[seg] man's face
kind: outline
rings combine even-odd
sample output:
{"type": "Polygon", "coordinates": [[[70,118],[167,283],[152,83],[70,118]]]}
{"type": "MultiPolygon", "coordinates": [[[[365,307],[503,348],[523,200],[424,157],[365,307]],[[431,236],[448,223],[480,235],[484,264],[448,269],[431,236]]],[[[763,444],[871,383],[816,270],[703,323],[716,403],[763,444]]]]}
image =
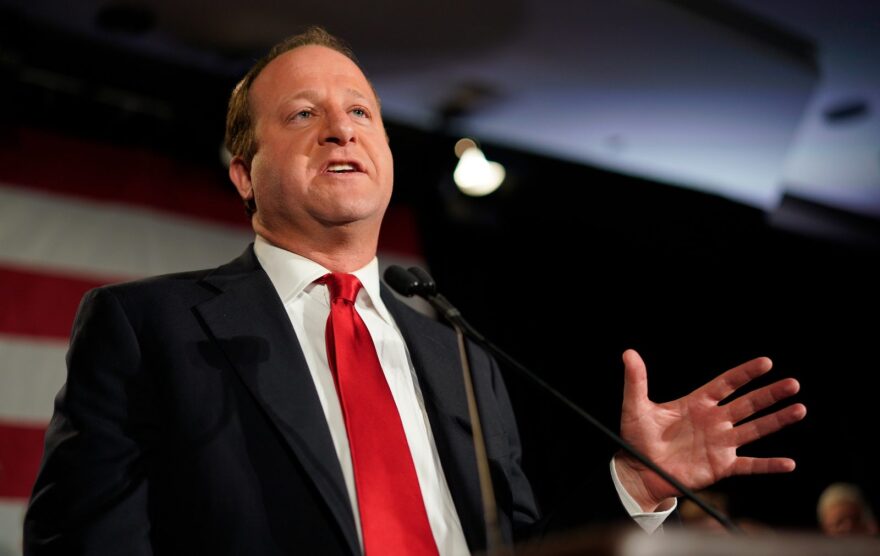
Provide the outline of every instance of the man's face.
{"type": "Polygon", "coordinates": [[[376,233],[390,198],[393,180],[393,163],[377,100],[370,85],[355,63],[340,53],[325,47],[311,45],[297,48],[278,57],[268,64],[253,83],[249,96],[257,145],[245,189],[236,181],[240,193],[246,197],[249,186],[256,200],[255,226],[277,234],[315,232],[325,227],[358,223],[374,224],[376,233]]]}

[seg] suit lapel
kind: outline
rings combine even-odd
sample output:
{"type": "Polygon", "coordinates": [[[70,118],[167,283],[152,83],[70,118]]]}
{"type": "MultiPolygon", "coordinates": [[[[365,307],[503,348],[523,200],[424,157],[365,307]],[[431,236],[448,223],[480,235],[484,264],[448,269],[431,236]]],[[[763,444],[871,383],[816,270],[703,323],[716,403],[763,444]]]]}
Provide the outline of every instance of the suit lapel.
{"type": "Polygon", "coordinates": [[[415,312],[400,301],[383,285],[382,296],[384,303],[400,328],[412,359],[445,476],[468,543],[471,548],[485,546],[485,532],[483,523],[479,484],[466,401],[464,385],[457,354],[458,350],[455,336],[444,326],[415,312]]]}
{"type": "Polygon", "coordinates": [[[203,280],[219,292],[217,296],[197,306],[196,310],[244,384],[277,428],[312,480],[336,518],[353,554],[360,554],[360,548],[347,491],[327,423],[302,351],[286,312],[272,284],[249,247],[243,255],[231,263],[219,268],[203,280]],[[266,346],[256,354],[236,348],[242,344],[252,345],[266,346]]]}

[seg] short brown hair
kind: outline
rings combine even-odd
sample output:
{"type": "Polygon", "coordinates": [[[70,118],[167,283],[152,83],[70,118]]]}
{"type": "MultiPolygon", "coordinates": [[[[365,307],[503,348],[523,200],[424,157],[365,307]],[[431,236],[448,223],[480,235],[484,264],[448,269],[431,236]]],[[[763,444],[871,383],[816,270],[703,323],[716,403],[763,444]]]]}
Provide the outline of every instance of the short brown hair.
{"type": "Polygon", "coordinates": [[[232,156],[241,156],[247,164],[250,164],[257,150],[257,145],[249,98],[250,89],[255,79],[269,63],[279,56],[298,47],[313,45],[326,47],[341,53],[357,64],[357,61],[351,49],[340,39],[334,36],[319,26],[312,26],[302,33],[291,36],[274,45],[267,54],[256,62],[233,90],[228,104],[225,137],[225,146],[232,156]]]}

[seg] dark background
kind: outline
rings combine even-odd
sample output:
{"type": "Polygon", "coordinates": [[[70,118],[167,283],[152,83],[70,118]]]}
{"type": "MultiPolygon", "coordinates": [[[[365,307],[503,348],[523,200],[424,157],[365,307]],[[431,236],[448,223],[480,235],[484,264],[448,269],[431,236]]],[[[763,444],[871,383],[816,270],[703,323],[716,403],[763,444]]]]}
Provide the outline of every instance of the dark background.
{"type": "MultiPolygon", "coordinates": [[[[775,371],[759,385],[784,376],[795,376],[803,387],[796,399],[809,407],[805,422],[741,450],[752,455],[785,455],[798,459],[798,471],[789,475],[728,479],[716,487],[730,496],[732,516],[784,527],[814,528],[815,503],[820,491],[832,481],[847,480],[863,485],[876,508],[880,496],[872,448],[876,440],[877,341],[878,222],[799,201],[808,208],[859,231],[852,242],[777,229],[762,211],[712,196],[490,144],[482,145],[488,157],[507,165],[507,185],[488,198],[466,198],[456,191],[451,178],[456,136],[441,129],[429,131],[387,121],[396,167],[395,202],[416,209],[427,263],[445,293],[479,329],[603,421],[615,425],[622,393],[622,351],[637,348],[648,365],[652,400],[669,400],[685,394],[720,372],[754,356],[767,355],[775,361],[775,371]]],[[[37,128],[100,141],[144,147],[217,170],[217,190],[234,196],[218,158],[227,96],[236,78],[107,46],[54,27],[46,27],[8,9],[0,15],[0,84],[0,143],[14,141],[20,128],[37,128]],[[16,78],[23,62],[80,76],[86,88],[52,89],[16,78]],[[111,87],[135,91],[163,102],[170,112],[133,111],[99,100],[98,89],[111,87]]],[[[550,508],[567,496],[586,469],[603,474],[613,447],[514,374],[507,375],[523,435],[526,468],[543,503],[550,508]]]]}

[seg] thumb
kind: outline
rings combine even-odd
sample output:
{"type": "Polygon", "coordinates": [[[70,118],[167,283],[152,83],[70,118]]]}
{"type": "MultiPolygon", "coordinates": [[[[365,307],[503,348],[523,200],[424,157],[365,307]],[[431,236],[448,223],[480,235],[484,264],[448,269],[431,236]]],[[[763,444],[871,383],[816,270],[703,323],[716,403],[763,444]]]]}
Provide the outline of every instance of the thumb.
{"type": "Polygon", "coordinates": [[[624,410],[639,411],[639,408],[649,402],[648,393],[647,370],[645,364],[639,354],[633,349],[628,349],[623,353],[624,371],[624,393],[623,406],[624,410]]]}

